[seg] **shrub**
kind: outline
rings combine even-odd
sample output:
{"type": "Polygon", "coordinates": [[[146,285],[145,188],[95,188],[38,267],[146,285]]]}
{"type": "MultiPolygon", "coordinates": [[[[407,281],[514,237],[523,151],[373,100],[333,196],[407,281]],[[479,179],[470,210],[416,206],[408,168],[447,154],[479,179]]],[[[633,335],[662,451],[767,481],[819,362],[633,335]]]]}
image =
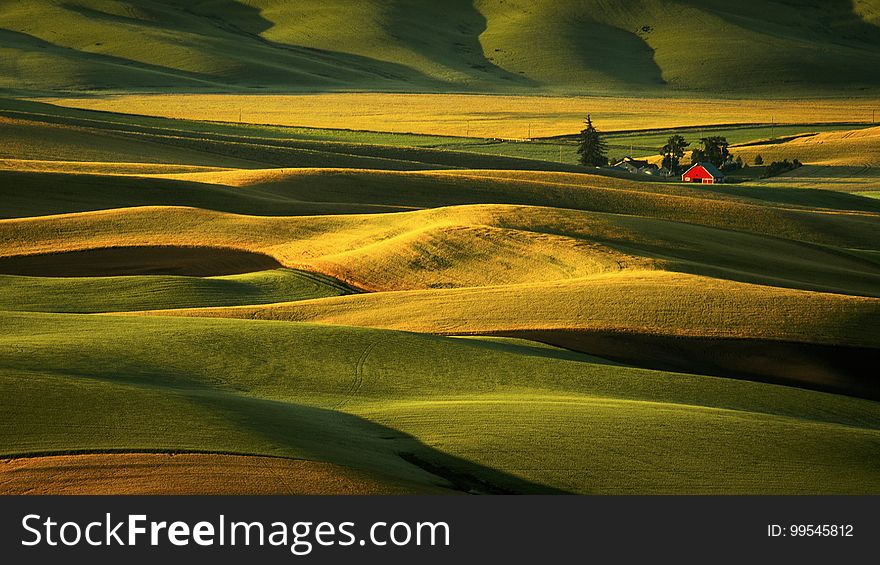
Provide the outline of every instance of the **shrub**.
{"type": "Polygon", "coordinates": [[[775,161],[768,166],[764,172],[763,178],[767,178],[779,175],[791,171],[803,165],[797,158],[790,162],[787,158],[782,161],[775,161]]]}

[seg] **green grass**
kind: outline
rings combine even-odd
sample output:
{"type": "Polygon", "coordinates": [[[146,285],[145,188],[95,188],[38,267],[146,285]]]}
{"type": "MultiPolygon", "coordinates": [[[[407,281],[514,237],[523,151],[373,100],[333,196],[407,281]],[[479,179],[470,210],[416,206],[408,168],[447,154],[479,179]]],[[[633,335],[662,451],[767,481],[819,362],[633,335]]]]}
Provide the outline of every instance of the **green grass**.
{"type": "Polygon", "coordinates": [[[311,299],[350,294],[352,290],[328,277],[289,269],[278,269],[270,271],[215,277],[147,276],[94,277],[84,278],[52,278],[0,275],[0,310],[15,311],[88,313],[188,307],[256,304],[311,299]]]}
{"type": "Polygon", "coordinates": [[[438,481],[396,455],[403,452],[502,484],[515,484],[516,478],[573,492],[878,492],[880,477],[874,464],[880,445],[880,409],[876,402],[757,383],[628,368],[529,347],[377,330],[272,322],[107,317],[3,313],[4,334],[0,338],[0,442],[4,453],[119,450],[202,450],[288,456],[329,461],[419,482],[438,481]]]}
{"type": "Polygon", "coordinates": [[[562,164],[527,158],[485,155],[449,147],[462,142],[453,138],[398,134],[293,128],[291,135],[286,135],[287,128],[272,126],[247,126],[129,116],[64,109],[38,103],[0,99],[0,116],[10,119],[0,130],[0,158],[12,159],[182,164],[215,167],[254,168],[277,167],[327,167],[414,170],[453,168],[478,168],[581,171],[575,163],[562,164]]]}
{"type": "Polygon", "coordinates": [[[802,0],[794,9],[786,2],[748,2],[735,12],[723,2],[704,3],[645,1],[636,5],[618,0],[613,2],[456,0],[437,7],[406,1],[389,4],[375,0],[284,3],[268,0],[147,3],[139,0],[109,3],[95,0],[61,3],[37,0],[8,7],[1,16],[0,88],[33,90],[131,89],[230,90],[390,89],[423,91],[518,90],[617,92],[709,91],[728,95],[743,92],[843,93],[877,88],[877,77],[864,71],[880,63],[876,23],[880,6],[873,0],[856,4],[802,0]]]}
{"type": "Polygon", "coordinates": [[[717,95],[745,90],[782,91],[795,88],[802,92],[850,81],[864,84],[862,62],[878,57],[874,48],[879,31],[870,21],[880,9],[875,1],[861,2],[857,8],[842,2],[801,1],[794,6],[785,2],[740,3],[735,11],[725,2],[668,2],[650,1],[637,3],[588,1],[493,2],[488,0],[478,3],[488,22],[480,40],[491,61],[505,69],[516,70],[540,84],[595,85],[600,89],[651,90],[665,86],[679,89],[710,90],[717,95]]]}

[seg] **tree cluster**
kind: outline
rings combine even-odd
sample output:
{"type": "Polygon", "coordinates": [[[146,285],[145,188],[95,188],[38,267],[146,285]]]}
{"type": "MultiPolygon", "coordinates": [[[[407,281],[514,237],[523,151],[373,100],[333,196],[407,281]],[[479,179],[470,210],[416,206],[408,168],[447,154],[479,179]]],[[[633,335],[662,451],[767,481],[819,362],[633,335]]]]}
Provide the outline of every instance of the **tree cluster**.
{"type": "Polygon", "coordinates": [[[670,137],[667,142],[660,150],[663,157],[662,167],[671,173],[676,172],[679,168],[680,159],[684,156],[685,150],[689,143],[685,141],[684,137],[676,134],[670,137]]]}
{"type": "Polygon", "coordinates": [[[704,137],[700,139],[701,148],[693,149],[691,159],[692,164],[708,162],[720,169],[724,168],[725,164],[732,159],[728,149],[729,144],[725,137],[717,136],[704,137]]]}

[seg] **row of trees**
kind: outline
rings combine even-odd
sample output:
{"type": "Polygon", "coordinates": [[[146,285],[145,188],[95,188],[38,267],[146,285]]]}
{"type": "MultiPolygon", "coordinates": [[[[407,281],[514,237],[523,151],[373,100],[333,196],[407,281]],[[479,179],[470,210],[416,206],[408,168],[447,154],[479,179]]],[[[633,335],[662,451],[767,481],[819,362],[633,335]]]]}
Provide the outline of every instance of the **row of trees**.
{"type": "MultiPolygon", "coordinates": [[[[723,136],[710,136],[699,139],[700,147],[691,150],[691,164],[708,162],[720,169],[734,169],[742,167],[742,159],[734,160],[729,151],[729,142],[723,136]]],[[[667,142],[660,150],[663,157],[663,162],[662,166],[670,171],[676,171],[680,165],[680,160],[685,154],[685,150],[690,144],[686,142],[683,136],[677,134],[670,137],[667,142]]]]}
{"type": "MultiPolygon", "coordinates": [[[[741,166],[741,160],[734,161],[729,151],[729,144],[725,137],[717,136],[708,136],[700,139],[700,147],[693,149],[691,153],[691,163],[709,162],[721,169],[729,169],[741,166]]],[[[592,123],[591,116],[587,115],[585,127],[580,133],[578,146],[579,162],[586,166],[604,166],[608,164],[607,145],[601,134],[592,123]]],[[[672,172],[677,171],[689,145],[683,136],[677,134],[671,136],[660,150],[663,157],[662,167],[672,172]]]]}

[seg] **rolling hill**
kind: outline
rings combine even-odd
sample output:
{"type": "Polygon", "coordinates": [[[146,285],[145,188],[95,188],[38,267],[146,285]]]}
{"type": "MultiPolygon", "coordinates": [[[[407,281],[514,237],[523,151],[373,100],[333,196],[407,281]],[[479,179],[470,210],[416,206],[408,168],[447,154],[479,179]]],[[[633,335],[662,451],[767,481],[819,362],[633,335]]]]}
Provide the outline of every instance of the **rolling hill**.
{"type": "MultiPolygon", "coordinates": [[[[88,254],[115,248],[128,249],[127,258],[133,264],[156,261],[155,247],[166,248],[169,268],[176,266],[173,251],[199,248],[200,274],[210,274],[213,263],[222,275],[238,261],[259,271],[277,265],[320,272],[362,289],[378,291],[546,282],[635,268],[664,268],[750,282],[876,296],[878,264],[866,255],[849,251],[846,246],[871,250],[875,215],[828,214],[793,216],[788,229],[810,242],[796,241],[767,234],[774,219],[780,227],[786,224],[770,215],[767,225],[754,222],[753,234],[731,230],[635,216],[527,206],[477,205],[448,207],[396,214],[390,218],[382,214],[333,216],[273,217],[245,216],[179,207],[144,207],[0,221],[0,241],[4,242],[0,273],[61,277],[77,258],[88,259],[88,254]],[[231,249],[236,259],[228,259],[231,249]]],[[[102,264],[100,255],[94,256],[90,274],[101,275],[102,264]]]]}
{"type": "Polygon", "coordinates": [[[320,461],[358,469],[362,475],[384,477],[385,488],[453,489],[468,492],[696,493],[877,492],[878,408],[874,401],[760,383],[631,368],[560,350],[521,343],[449,338],[373,329],[263,321],[4,313],[0,350],[0,443],[3,455],[120,452],[188,452],[241,453],[320,461]]]}
{"type": "MultiPolygon", "coordinates": [[[[353,291],[332,279],[314,274],[284,269],[267,271],[248,272],[244,274],[212,277],[157,275],[134,275],[111,277],[21,277],[0,275],[0,310],[86,313],[183,307],[220,305],[270,303],[342,295],[353,291]]],[[[193,264],[188,256],[179,269],[192,274],[193,264]]],[[[170,271],[166,263],[161,270],[170,271]]],[[[68,273],[75,272],[74,268],[67,268],[68,273]]]]}
{"type": "MultiPolygon", "coordinates": [[[[814,102],[669,98],[669,111],[656,101],[678,87],[664,68],[658,85],[634,40],[617,32],[644,15],[655,19],[643,38],[662,63],[671,20],[651,2],[512,2],[505,22],[494,2],[456,2],[431,10],[412,2],[310,3],[158,2],[13,3],[3,6],[0,17],[38,35],[70,11],[82,27],[63,31],[40,56],[76,59],[57,79],[85,85],[94,65],[124,66],[113,78],[238,88],[260,78],[432,85],[532,84],[535,93],[559,78],[555,60],[520,76],[531,55],[502,49],[518,35],[545,50],[533,33],[576,25],[601,39],[603,56],[624,45],[630,77],[587,55],[571,75],[619,87],[660,89],[654,98],[603,99],[620,126],[644,119],[643,127],[614,133],[617,145],[647,146],[672,133],[735,132],[736,152],[800,156],[815,161],[783,177],[704,187],[575,165],[569,137],[525,141],[446,136],[444,111],[501,120],[513,132],[545,109],[535,97],[371,94],[244,95],[181,95],[67,99],[66,103],[122,105],[123,113],[78,109],[31,100],[0,98],[0,492],[9,493],[769,493],[879,493],[880,381],[864,368],[880,364],[880,201],[797,178],[807,168],[873,165],[876,128],[849,118],[870,109],[871,100],[843,98],[814,102]],[[370,99],[359,111],[381,125],[399,113],[398,132],[307,127],[286,103],[307,99],[306,113],[334,101],[326,120],[344,114],[341,101],[370,99]],[[287,125],[252,123],[211,110],[243,99],[287,119],[287,125]],[[474,30],[483,27],[477,43],[497,42],[497,68],[480,71],[474,30]],[[745,106],[758,117],[778,112],[792,123],[724,121],[745,106]],[[426,113],[422,134],[404,128],[417,109],[426,113]],[[86,43],[111,27],[119,34],[113,42],[86,43]],[[149,117],[177,108],[191,116],[149,117]],[[130,40],[136,35],[157,44],[153,50],[130,40]],[[429,30],[420,20],[427,15],[442,24],[429,30]],[[397,60],[394,70],[367,60],[397,60]]],[[[869,4],[805,3],[804,13],[787,17],[769,2],[761,19],[731,13],[718,3],[670,3],[706,29],[748,28],[775,38],[776,57],[799,57],[801,26],[830,46],[816,61],[868,51],[876,21],[869,4]]],[[[587,98],[542,98],[558,110],[556,128],[587,98]]],[[[591,41],[559,35],[552,45],[592,49],[591,41]]],[[[19,68],[28,80],[55,80],[33,74],[26,57],[19,68]]]]}
{"type": "Polygon", "coordinates": [[[856,193],[864,193],[876,190],[880,182],[880,126],[859,130],[847,130],[796,136],[771,142],[756,142],[735,146],[733,151],[747,160],[753,160],[759,153],[766,162],[797,159],[807,165],[782,176],[761,181],[763,185],[784,187],[831,188],[835,190],[856,193]]]}
{"type": "Polygon", "coordinates": [[[0,87],[20,91],[193,90],[288,90],[521,91],[526,89],[573,93],[692,92],[777,94],[781,92],[816,93],[868,92],[880,83],[880,34],[877,1],[811,0],[738,3],[735,9],[726,2],[657,1],[457,0],[439,6],[419,0],[290,2],[274,0],[125,1],[79,0],[61,3],[37,0],[26,2],[4,2],[0,8],[0,87]]]}

